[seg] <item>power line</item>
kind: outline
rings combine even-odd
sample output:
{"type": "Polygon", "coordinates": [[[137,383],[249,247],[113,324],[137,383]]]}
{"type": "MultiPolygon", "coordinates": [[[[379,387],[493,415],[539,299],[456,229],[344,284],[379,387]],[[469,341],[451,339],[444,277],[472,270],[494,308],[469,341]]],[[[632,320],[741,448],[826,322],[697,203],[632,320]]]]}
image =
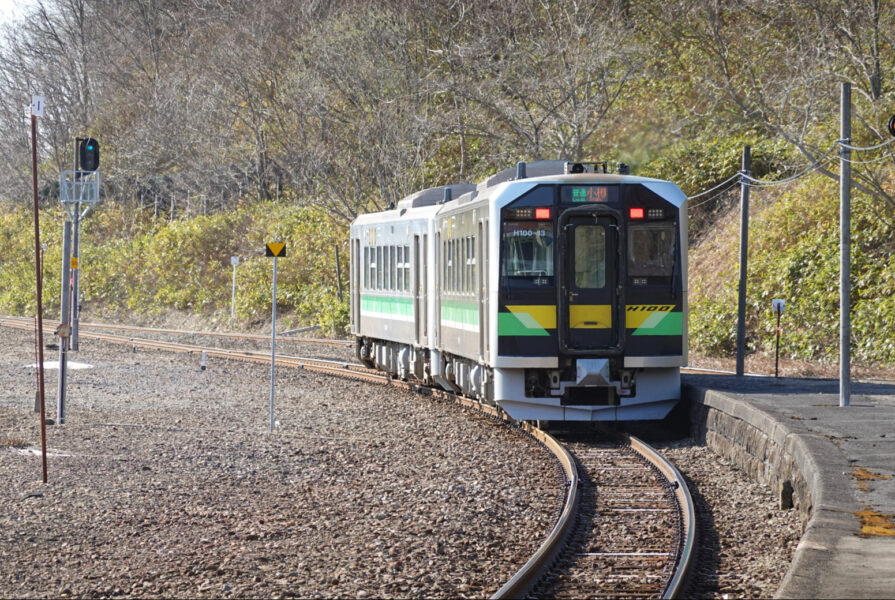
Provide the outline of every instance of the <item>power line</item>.
{"type": "MultiPolygon", "coordinates": [[[[730,184],[722,190],[721,190],[716,194],[696,204],[688,205],[688,209],[693,209],[713,201],[723,194],[740,184],[739,180],[731,182],[731,180],[739,178],[740,173],[738,173],[727,180],[730,184]]],[[[718,186],[712,190],[711,189],[698,195],[701,196],[717,188],[718,186]]]]}
{"type": "MultiPolygon", "coordinates": [[[[825,162],[829,160],[837,147],[853,151],[870,151],[879,149],[895,143],[895,137],[892,139],[873,146],[861,147],[848,144],[842,140],[838,140],[819,158],[799,172],[786,178],[777,180],[769,180],[754,178],[742,172],[738,172],[710,189],[687,197],[688,201],[707,195],[723,187],[724,189],[704,201],[689,206],[688,208],[695,208],[713,200],[734,186],[729,184],[732,180],[739,179],[734,185],[744,183],[751,187],[772,187],[787,184],[802,178],[818,168],[825,162]]],[[[895,151],[877,158],[863,161],[850,159],[844,159],[847,163],[862,165],[878,163],[895,157],[895,151]]]]}
{"type": "Polygon", "coordinates": [[[686,198],[688,201],[702,196],[708,194],[721,187],[740,176],[740,172],[738,172],[733,175],[724,181],[714,187],[710,189],[688,197],[686,198]]]}
{"type": "Polygon", "coordinates": [[[837,144],[843,148],[853,151],[869,151],[881,148],[889,145],[895,142],[895,137],[889,140],[873,146],[865,147],[860,147],[852,146],[848,144],[843,140],[837,140],[836,144],[837,144]]]}
{"type": "Polygon", "coordinates": [[[748,185],[755,187],[769,187],[786,184],[796,180],[806,175],[821,166],[822,163],[826,161],[835,150],[838,144],[834,144],[827,152],[814,162],[801,171],[789,177],[779,180],[767,180],[759,179],[743,174],[742,177],[748,181],[748,185]]]}

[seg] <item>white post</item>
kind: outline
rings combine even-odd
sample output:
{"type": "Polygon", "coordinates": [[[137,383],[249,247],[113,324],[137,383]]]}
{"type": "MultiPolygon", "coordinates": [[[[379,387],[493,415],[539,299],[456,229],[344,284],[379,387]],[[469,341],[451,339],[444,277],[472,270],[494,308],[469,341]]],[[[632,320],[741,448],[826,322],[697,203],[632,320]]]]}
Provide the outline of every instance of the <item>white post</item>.
{"type": "Polygon", "coordinates": [[[232,327],[235,316],[235,308],[236,286],[236,268],[239,262],[239,256],[231,256],[231,264],[233,267],[232,288],[231,301],[230,326],[232,327]]]}
{"type": "Polygon", "coordinates": [[[272,308],[272,326],[271,349],[270,389],[269,417],[270,423],[270,432],[273,433],[274,429],[274,412],[275,378],[276,322],[277,274],[277,257],[274,255],[273,262],[272,308]]]}

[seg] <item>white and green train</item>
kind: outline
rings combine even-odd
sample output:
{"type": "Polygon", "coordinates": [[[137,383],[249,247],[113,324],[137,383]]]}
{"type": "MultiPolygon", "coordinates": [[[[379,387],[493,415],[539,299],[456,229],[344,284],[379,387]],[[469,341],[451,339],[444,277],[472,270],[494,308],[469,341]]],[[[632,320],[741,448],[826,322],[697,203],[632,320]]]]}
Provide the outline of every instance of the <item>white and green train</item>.
{"type": "Polygon", "coordinates": [[[508,169],[479,184],[458,184],[425,190],[403,199],[391,210],[359,216],[351,225],[351,328],[360,361],[400,378],[440,387],[499,406],[515,419],[555,421],[620,421],[664,418],[680,398],[680,368],[687,363],[687,229],[685,196],[673,182],[606,172],[605,164],[539,160],[508,169]]]}

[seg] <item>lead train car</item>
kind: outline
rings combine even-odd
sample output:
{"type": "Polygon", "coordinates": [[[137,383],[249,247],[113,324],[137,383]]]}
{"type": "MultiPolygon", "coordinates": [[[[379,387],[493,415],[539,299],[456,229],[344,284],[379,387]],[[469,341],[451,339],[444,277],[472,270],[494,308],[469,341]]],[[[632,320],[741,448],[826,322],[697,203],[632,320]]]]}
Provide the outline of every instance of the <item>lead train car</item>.
{"type": "Polygon", "coordinates": [[[606,173],[599,164],[541,160],[504,171],[478,185],[460,184],[425,190],[401,200],[395,209],[360,216],[351,224],[351,328],[360,361],[403,379],[412,379],[496,404],[517,420],[621,421],[664,418],[680,398],[680,368],[687,364],[687,229],[685,196],[673,182],[606,173]]]}

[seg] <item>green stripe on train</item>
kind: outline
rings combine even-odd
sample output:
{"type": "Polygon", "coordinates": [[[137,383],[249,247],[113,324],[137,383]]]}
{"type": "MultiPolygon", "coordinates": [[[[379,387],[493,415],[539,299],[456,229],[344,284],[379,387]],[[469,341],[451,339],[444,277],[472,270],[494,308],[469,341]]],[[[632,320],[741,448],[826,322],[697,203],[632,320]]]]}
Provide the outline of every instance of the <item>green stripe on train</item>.
{"type": "Polygon", "coordinates": [[[441,317],[442,321],[476,326],[479,324],[478,304],[476,301],[469,302],[459,301],[442,301],[441,306],[441,317]]]}
{"type": "Polygon", "coordinates": [[[381,296],[361,295],[361,312],[380,314],[385,315],[408,316],[413,317],[413,298],[407,297],[381,296]]]}
{"type": "Polygon", "coordinates": [[[683,335],[683,312],[669,312],[667,313],[656,313],[647,318],[645,322],[632,333],[633,336],[679,336],[683,335]]]}
{"type": "Polygon", "coordinates": [[[549,332],[538,324],[531,316],[526,313],[517,314],[509,312],[498,312],[498,336],[550,336],[549,332]]]}

